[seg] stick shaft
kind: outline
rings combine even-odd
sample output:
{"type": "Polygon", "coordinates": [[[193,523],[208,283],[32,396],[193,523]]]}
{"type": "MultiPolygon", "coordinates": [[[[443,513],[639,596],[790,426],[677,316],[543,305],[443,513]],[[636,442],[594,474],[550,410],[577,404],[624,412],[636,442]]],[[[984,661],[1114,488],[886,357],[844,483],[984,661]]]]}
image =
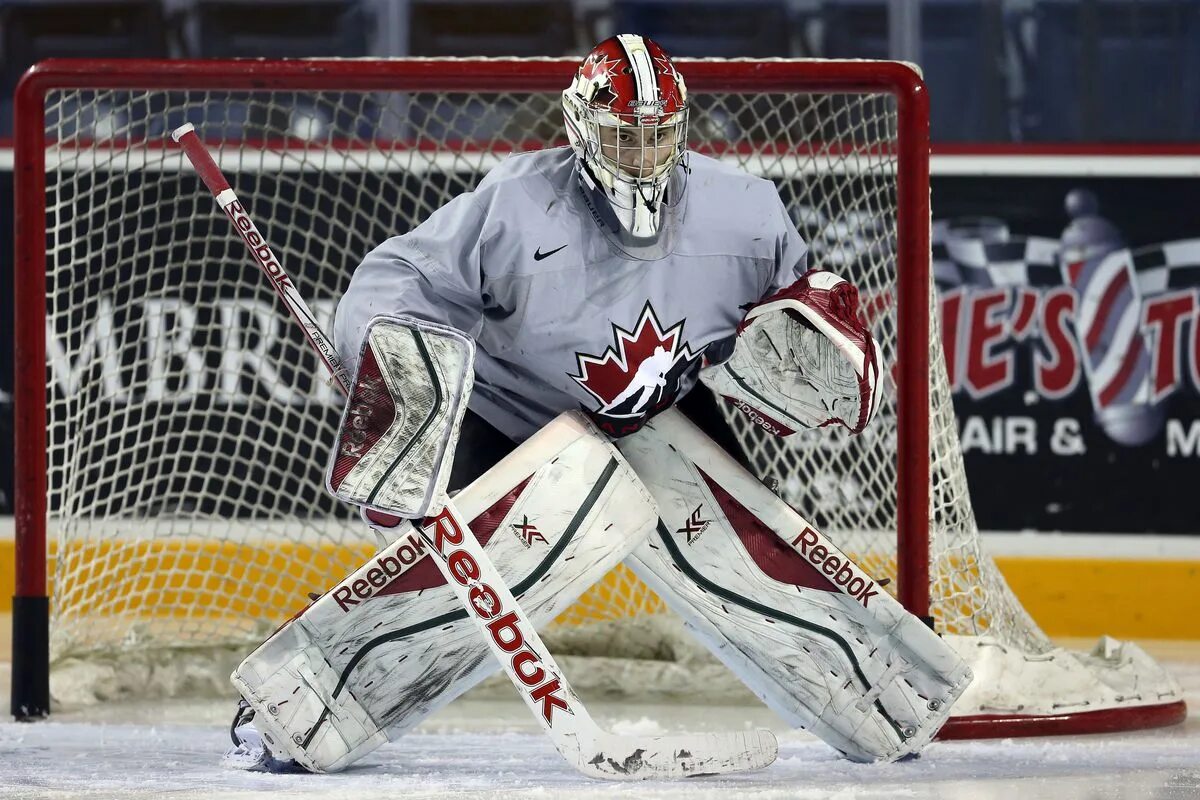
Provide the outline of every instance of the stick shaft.
{"type": "Polygon", "coordinates": [[[258,230],[190,122],[172,133],[172,137],[180,146],[248,249],[293,318],[297,321],[313,349],[344,393],[349,391],[349,377],[333,343],[320,326],[314,314],[264,237],[258,230]]]}

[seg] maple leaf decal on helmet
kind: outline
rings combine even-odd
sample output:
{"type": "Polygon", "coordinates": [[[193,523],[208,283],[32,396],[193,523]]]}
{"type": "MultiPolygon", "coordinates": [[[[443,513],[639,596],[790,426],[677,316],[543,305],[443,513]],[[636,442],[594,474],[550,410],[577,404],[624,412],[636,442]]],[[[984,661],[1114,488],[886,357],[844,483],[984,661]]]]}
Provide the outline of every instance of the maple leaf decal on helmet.
{"type": "Polygon", "coordinates": [[[613,89],[612,78],[614,68],[618,67],[619,63],[616,59],[608,58],[602,53],[594,52],[583,62],[579,69],[580,91],[587,101],[596,106],[612,110],[612,104],[618,97],[613,89]]]}

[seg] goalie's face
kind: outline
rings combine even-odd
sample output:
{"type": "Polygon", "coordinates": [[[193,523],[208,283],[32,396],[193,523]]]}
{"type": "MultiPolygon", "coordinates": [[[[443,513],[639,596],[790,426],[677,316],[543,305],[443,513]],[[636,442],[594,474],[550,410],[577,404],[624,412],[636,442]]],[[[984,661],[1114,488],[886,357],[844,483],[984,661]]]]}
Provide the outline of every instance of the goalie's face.
{"type": "Polygon", "coordinates": [[[670,172],[683,156],[683,124],[670,124],[643,127],[625,126],[599,126],[600,155],[609,169],[639,181],[656,179],[670,172]]]}

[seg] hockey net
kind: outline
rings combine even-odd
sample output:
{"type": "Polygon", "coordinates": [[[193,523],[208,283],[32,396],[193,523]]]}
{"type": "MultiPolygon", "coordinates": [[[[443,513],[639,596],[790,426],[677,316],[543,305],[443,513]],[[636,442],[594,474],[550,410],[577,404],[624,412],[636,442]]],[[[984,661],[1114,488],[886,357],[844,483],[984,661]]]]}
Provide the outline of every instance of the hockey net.
{"type": "MultiPolygon", "coordinates": [[[[511,152],[564,144],[557,93],[572,71],[568,61],[467,61],[256,64],[128,65],[106,75],[79,62],[46,69],[23,87],[19,163],[38,157],[19,191],[23,222],[18,332],[28,365],[18,380],[21,538],[41,549],[50,605],[49,644],[53,664],[152,663],[163,653],[242,653],[367,557],[377,544],[352,513],[325,495],[321,475],[339,416],[339,396],[323,381],[319,366],[168,135],[183,122],[192,122],[325,326],[361,256],[387,237],[409,230],[511,152]]],[[[1012,654],[1020,665],[1048,663],[1075,682],[1070,694],[1037,701],[1035,684],[964,705],[976,721],[1059,712],[1175,703],[1169,687],[1149,692],[1143,663],[1137,698],[1102,676],[1081,689],[1084,672],[1114,669],[1107,659],[1055,651],[981,550],[969,500],[937,325],[935,293],[911,280],[928,281],[928,139],[919,82],[902,66],[820,62],[683,62],[693,97],[691,147],[773,180],[818,264],[855,281],[885,361],[885,397],[877,421],[857,438],[829,428],[777,441],[736,412],[729,415],[760,474],[915,611],[961,641],[964,651],[1012,654]],[[898,421],[897,397],[928,374],[928,412],[898,421]],[[909,306],[907,335],[898,323],[897,298],[917,296],[930,321],[926,335],[909,306]],[[928,437],[910,435],[928,421],[928,437]]],[[[551,641],[583,653],[677,661],[684,652],[658,598],[620,567],[556,622],[551,641]]],[[[177,669],[164,680],[140,673],[131,683],[187,688],[195,676],[177,669]]],[[[38,561],[29,555],[19,567],[36,594],[38,561]]],[[[213,658],[221,682],[230,664],[213,658]]]]}

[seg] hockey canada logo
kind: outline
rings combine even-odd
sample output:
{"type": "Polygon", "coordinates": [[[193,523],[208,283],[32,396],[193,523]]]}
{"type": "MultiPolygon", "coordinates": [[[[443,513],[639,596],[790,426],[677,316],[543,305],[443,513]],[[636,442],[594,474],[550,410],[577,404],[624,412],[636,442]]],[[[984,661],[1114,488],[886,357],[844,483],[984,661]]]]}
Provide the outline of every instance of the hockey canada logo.
{"type": "Polygon", "coordinates": [[[612,323],[614,344],[599,355],[576,353],[578,374],[569,375],[596,400],[597,407],[585,410],[602,430],[613,436],[624,436],[641,428],[648,419],[671,405],[677,397],[681,380],[700,364],[700,353],[693,353],[683,337],[684,319],[665,329],[651,304],[647,302],[631,331],[612,323]]]}
{"type": "Polygon", "coordinates": [[[535,540],[544,544],[548,543],[543,534],[534,525],[530,523],[527,515],[523,515],[522,522],[512,524],[512,528],[516,534],[518,539],[526,548],[530,548],[535,540]]]}
{"type": "Polygon", "coordinates": [[[686,534],[686,540],[688,545],[693,544],[708,528],[711,524],[712,520],[703,519],[700,513],[703,505],[698,505],[685,522],[683,526],[675,531],[679,534],[686,534]]]}

